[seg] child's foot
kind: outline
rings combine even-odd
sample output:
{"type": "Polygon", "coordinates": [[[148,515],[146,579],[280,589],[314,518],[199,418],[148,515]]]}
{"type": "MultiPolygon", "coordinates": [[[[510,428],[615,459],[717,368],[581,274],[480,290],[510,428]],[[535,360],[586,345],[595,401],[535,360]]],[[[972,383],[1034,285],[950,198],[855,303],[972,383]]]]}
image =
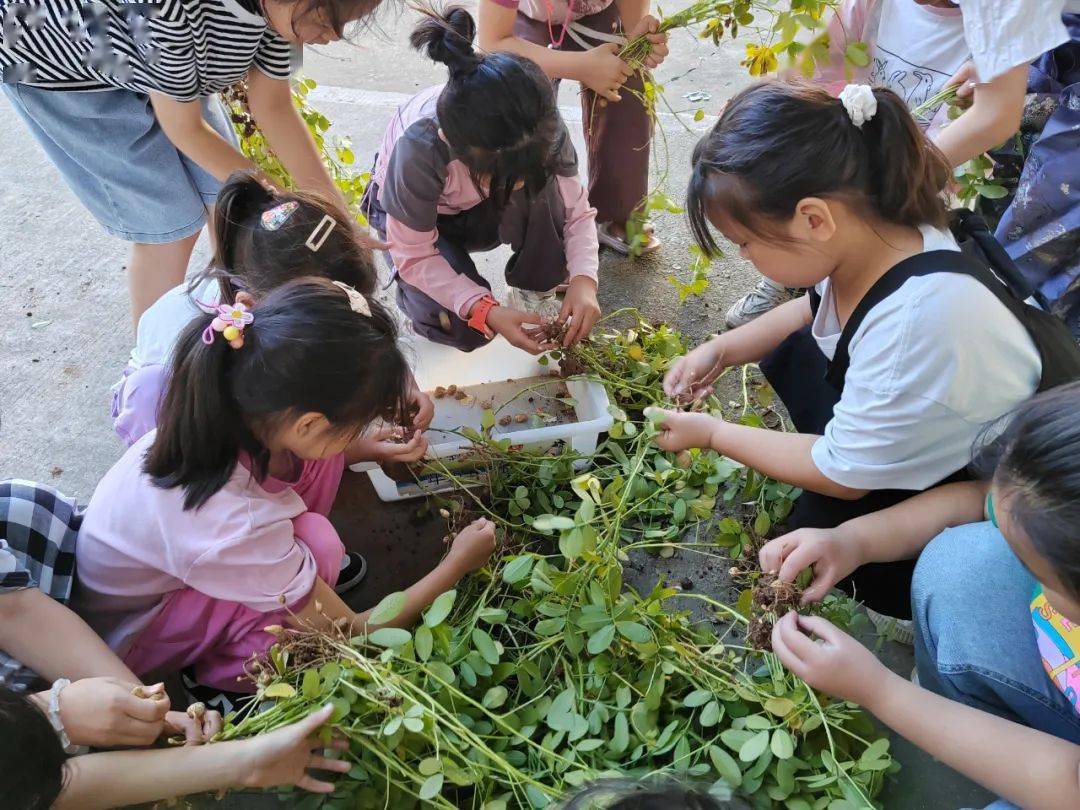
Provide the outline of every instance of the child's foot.
{"type": "MultiPolygon", "coordinates": [[[[630,255],[631,249],[625,225],[609,222],[597,226],[598,238],[601,246],[605,246],[625,256],[630,255]]],[[[645,223],[642,228],[643,242],[636,251],[639,256],[654,252],[660,248],[661,242],[654,236],[652,223],[645,223]]]]}
{"type": "Polygon", "coordinates": [[[725,316],[725,323],[730,329],[743,325],[773,309],[788,300],[789,296],[786,288],[767,278],[762,278],[753,290],[741,298],[729,309],[725,316]]]}
{"type": "Polygon", "coordinates": [[[350,551],[343,557],[337,584],[334,589],[337,594],[341,595],[358,585],[366,576],[368,568],[365,558],[359,553],[350,551]]]}
{"type": "Polygon", "coordinates": [[[200,683],[195,680],[193,668],[189,667],[180,671],[180,681],[188,703],[202,702],[208,709],[218,711],[223,717],[233,712],[250,702],[254,695],[249,693],[221,690],[200,683]]]}
{"type": "Polygon", "coordinates": [[[543,320],[547,322],[557,319],[561,311],[562,305],[557,296],[561,289],[565,289],[565,285],[561,285],[546,291],[534,291],[511,287],[508,298],[508,304],[512,309],[540,315],[543,320]]]}

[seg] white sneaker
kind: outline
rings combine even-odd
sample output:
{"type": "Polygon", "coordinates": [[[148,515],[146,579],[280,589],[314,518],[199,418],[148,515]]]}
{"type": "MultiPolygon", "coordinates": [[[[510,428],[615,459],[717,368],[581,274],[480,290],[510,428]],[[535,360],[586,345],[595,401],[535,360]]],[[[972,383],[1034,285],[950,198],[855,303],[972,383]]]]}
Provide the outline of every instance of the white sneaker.
{"type": "Polygon", "coordinates": [[[785,287],[763,276],[753,290],[737,301],[728,311],[725,316],[725,323],[731,329],[745,324],[785,302],[790,297],[785,287]]]}
{"type": "Polygon", "coordinates": [[[895,618],[881,614],[869,608],[866,608],[867,615],[879,633],[887,639],[908,646],[914,646],[914,630],[913,621],[895,618]]]}
{"type": "Polygon", "coordinates": [[[563,306],[557,296],[560,286],[547,291],[534,291],[511,287],[508,298],[508,304],[511,308],[540,315],[545,322],[557,319],[563,306]]]}

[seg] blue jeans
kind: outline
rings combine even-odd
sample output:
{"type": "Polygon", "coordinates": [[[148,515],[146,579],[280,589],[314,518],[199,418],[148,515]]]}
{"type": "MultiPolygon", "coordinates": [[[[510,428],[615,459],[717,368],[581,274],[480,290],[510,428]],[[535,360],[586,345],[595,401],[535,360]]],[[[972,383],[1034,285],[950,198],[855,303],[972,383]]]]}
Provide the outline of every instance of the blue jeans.
{"type": "Polygon", "coordinates": [[[1000,532],[987,521],[946,530],[928,545],[917,562],[912,587],[912,605],[915,622],[916,661],[921,685],[941,695],[1080,745],[1080,717],[1043,669],[1029,608],[1036,582],[1012,552],[1000,532]]]}

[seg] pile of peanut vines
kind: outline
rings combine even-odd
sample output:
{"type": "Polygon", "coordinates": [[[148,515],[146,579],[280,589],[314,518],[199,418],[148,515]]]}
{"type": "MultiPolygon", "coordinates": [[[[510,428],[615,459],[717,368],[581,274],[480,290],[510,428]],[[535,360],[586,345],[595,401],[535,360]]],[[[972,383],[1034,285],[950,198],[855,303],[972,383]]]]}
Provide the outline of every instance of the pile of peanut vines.
{"type": "MultiPolygon", "coordinates": [[[[772,655],[749,649],[743,639],[748,616],[702,593],[686,593],[659,580],[649,593],[638,593],[623,582],[623,565],[631,556],[677,548],[683,553],[735,557],[786,516],[798,492],[710,452],[693,451],[678,458],[657,450],[644,406],[664,402],[660,381],[671,360],[687,351],[682,337],[667,325],[651,325],[632,310],[610,315],[574,355],[575,366],[607,387],[615,426],[581,470],[574,452],[514,451],[485,432],[472,434],[478,458],[488,469],[487,483],[437,502],[454,521],[483,513],[499,525],[502,544],[487,566],[438,598],[412,631],[385,627],[364,635],[282,630],[268,657],[252,668],[260,692],[251,705],[228,719],[223,739],[245,738],[287,725],[329,701],[334,704],[333,729],[348,738],[351,769],[331,797],[290,796],[296,807],[405,807],[538,808],[553,804],[591,780],[616,775],[640,779],[663,774],[705,783],[718,793],[742,795],[753,807],[844,810],[871,807],[893,764],[886,740],[858,707],[816,693],[781,667],[772,655]],[[723,628],[689,618],[689,608],[697,601],[728,620],[723,628]],[[713,517],[721,504],[728,517],[713,517]]],[[[372,622],[386,622],[402,609],[403,595],[391,594],[377,606],[372,622]]],[[[744,402],[743,420],[761,419],[761,414],[744,402]]],[[[722,404],[714,397],[706,406],[719,413],[722,404]]]]}

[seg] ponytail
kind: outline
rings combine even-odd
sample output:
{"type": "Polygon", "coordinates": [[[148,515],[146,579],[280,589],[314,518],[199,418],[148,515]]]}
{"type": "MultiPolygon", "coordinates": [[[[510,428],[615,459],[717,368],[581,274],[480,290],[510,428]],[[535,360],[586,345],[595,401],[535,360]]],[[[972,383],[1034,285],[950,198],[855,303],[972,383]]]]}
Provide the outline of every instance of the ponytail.
{"type": "Polygon", "coordinates": [[[354,310],[345,291],[326,279],[302,278],[287,283],[269,293],[252,311],[254,319],[243,331],[243,345],[235,350],[222,335],[211,332],[213,339],[208,345],[201,337],[214,315],[199,316],[185,328],[175,348],[167,391],[159,410],[157,435],[145,458],[143,470],[161,489],[183,488],[185,509],[199,508],[228,482],[242,453],[250,457],[252,473],[257,481],[266,478],[271,457],[265,441],[288,419],[308,413],[322,413],[335,433],[352,438],[377,417],[404,425],[409,368],[396,342],[397,331],[393,316],[375,300],[366,299],[368,314],[354,310]]]}
{"type": "Polygon", "coordinates": [[[238,242],[245,229],[265,210],[269,209],[276,201],[275,194],[252,173],[239,172],[232,175],[219,191],[214,208],[213,230],[215,239],[214,265],[220,268],[234,268],[238,242]]]}
{"type": "Polygon", "coordinates": [[[475,51],[473,43],[476,33],[475,20],[465,8],[458,6],[450,6],[441,13],[430,9],[420,9],[425,17],[410,34],[409,43],[415,50],[423,52],[431,59],[448,67],[451,78],[467,76],[475,72],[483,60],[475,51]]]}
{"type": "Polygon", "coordinates": [[[892,90],[879,87],[872,90],[877,103],[876,114],[863,124],[862,131],[868,151],[872,197],[878,214],[886,221],[913,226],[928,224],[940,227],[945,225],[945,211],[941,194],[950,177],[949,165],[944,157],[918,126],[904,101],[892,90]]]}
{"type": "Polygon", "coordinates": [[[712,131],[699,142],[693,154],[693,169],[687,195],[688,218],[695,241],[710,256],[720,252],[709,228],[712,212],[719,213],[752,232],[778,240],[786,239],[782,227],[794,214],[798,201],[807,197],[836,198],[852,206],[861,215],[900,225],[945,227],[949,216],[941,193],[950,175],[946,159],[920,130],[901,99],[889,89],[873,89],[878,110],[858,128],[841,102],[820,88],[802,83],[771,80],[751,86],[732,97],[712,131]]]}
{"type": "Polygon", "coordinates": [[[536,196],[554,175],[577,176],[576,159],[567,129],[558,112],[553,84],[536,63],[522,56],[504,52],[477,54],[472,43],[477,29],[469,11],[453,5],[441,12],[429,10],[410,36],[411,46],[448,67],[449,79],[437,101],[438,124],[455,157],[465,164],[479,193],[492,200],[498,210],[504,207],[519,184],[527,197],[536,196]]]}
{"type": "Polygon", "coordinates": [[[165,395],[160,406],[157,434],[144,463],[144,470],[158,487],[164,489],[184,487],[184,509],[197,508],[226,484],[232,474],[241,451],[250,453],[254,462],[265,472],[269,456],[244,422],[232,390],[232,366],[238,352],[249,348],[234,350],[220,336],[207,345],[201,337],[209,326],[215,315],[209,314],[194,319],[182,332],[174,349],[174,359],[165,395]]]}

